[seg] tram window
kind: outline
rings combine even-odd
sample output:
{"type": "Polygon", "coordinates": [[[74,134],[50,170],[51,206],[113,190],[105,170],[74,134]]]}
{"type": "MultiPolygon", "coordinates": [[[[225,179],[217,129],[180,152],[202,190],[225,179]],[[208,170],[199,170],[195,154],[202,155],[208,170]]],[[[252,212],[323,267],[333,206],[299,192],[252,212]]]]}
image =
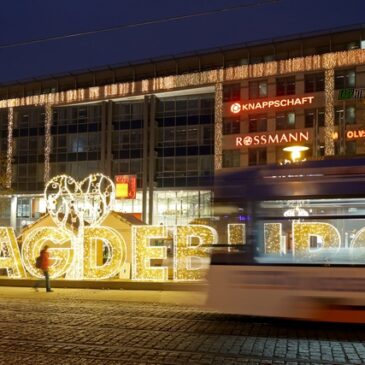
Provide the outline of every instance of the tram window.
{"type": "Polygon", "coordinates": [[[365,264],[364,236],[360,233],[365,229],[365,198],[337,198],[335,199],[282,200],[264,201],[258,202],[256,212],[256,226],[254,243],[259,256],[266,262],[277,262],[319,264],[365,264]]]}

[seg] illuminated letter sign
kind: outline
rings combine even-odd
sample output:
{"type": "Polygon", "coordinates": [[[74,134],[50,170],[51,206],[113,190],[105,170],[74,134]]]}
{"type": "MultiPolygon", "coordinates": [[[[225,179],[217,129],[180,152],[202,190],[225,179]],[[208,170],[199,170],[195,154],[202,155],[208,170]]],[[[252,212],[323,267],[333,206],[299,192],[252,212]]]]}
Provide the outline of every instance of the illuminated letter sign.
{"type": "Polygon", "coordinates": [[[18,278],[25,277],[25,271],[23,265],[21,261],[20,254],[13,228],[0,227],[0,269],[6,269],[9,277],[18,278]]]}
{"type": "Polygon", "coordinates": [[[175,256],[174,279],[177,280],[193,280],[202,279],[204,274],[200,269],[202,265],[193,265],[193,259],[201,264],[202,259],[204,258],[208,259],[209,253],[206,248],[200,246],[203,245],[212,245],[217,243],[217,232],[211,227],[203,225],[190,225],[188,226],[177,226],[175,234],[175,256]]]}
{"type": "Polygon", "coordinates": [[[349,89],[345,89],[339,90],[338,96],[338,100],[358,99],[362,99],[365,98],[365,88],[347,88],[349,89]]]}
{"type": "Polygon", "coordinates": [[[311,250],[315,250],[321,248],[340,248],[341,242],[340,234],[336,228],[332,225],[327,223],[315,222],[293,222],[293,227],[294,251],[295,255],[306,255],[310,254],[311,250]],[[310,244],[310,237],[316,237],[317,246],[312,248],[310,244]],[[319,241],[321,244],[317,245],[319,241]]]}
{"type": "Polygon", "coordinates": [[[151,240],[156,239],[162,240],[168,238],[167,229],[165,226],[134,226],[132,229],[132,249],[133,247],[132,255],[133,259],[132,274],[132,279],[136,280],[153,281],[166,281],[168,278],[168,268],[164,266],[160,267],[154,266],[151,265],[151,259],[156,259],[163,260],[167,258],[167,246],[155,246],[151,245],[151,240]]]}
{"type": "Polygon", "coordinates": [[[269,145],[284,144],[296,142],[307,142],[310,140],[310,136],[309,131],[295,131],[297,132],[279,133],[272,133],[250,134],[236,137],[235,143],[237,147],[253,147],[269,145]]]}
{"type": "Polygon", "coordinates": [[[240,104],[236,102],[232,104],[230,108],[231,112],[235,114],[239,113],[243,111],[260,111],[268,109],[275,109],[289,107],[294,106],[302,106],[308,104],[312,104],[313,100],[314,100],[314,96],[307,96],[303,97],[281,98],[266,100],[254,101],[247,103],[240,104]]]}
{"type": "Polygon", "coordinates": [[[66,231],[61,230],[55,227],[42,227],[32,231],[25,239],[22,246],[22,256],[24,265],[27,270],[32,276],[40,278],[44,276],[41,270],[35,267],[35,262],[40,253],[40,251],[46,243],[50,247],[49,252],[51,261],[51,265],[49,271],[50,277],[57,278],[62,276],[67,273],[71,266],[74,257],[73,256],[74,251],[71,247],[71,242],[72,236],[66,231]]]}
{"type": "Polygon", "coordinates": [[[121,268],[124,263],[126,255],[126,246],[124,240],[117,231],[109,227],[85,227],[84,242],[84,279],[107,279],[115,276],[120,272],[121,268]],[[98,265],[97,255],[98,249],[98,245],[101,245],[102,250],[108,250],[108,258],[104,264],[98,265]]]}

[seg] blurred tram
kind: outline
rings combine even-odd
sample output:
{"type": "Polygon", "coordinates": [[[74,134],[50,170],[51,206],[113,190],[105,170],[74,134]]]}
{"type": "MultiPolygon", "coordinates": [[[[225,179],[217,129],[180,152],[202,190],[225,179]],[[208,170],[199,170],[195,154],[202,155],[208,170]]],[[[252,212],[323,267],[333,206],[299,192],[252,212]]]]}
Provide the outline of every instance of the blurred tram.
{"type": "Polygon", "coordinates": [[[220,219],[231,219],[229,226],[231,237],[226,251],[217,251],[212,254],[208,277],[209,283],[208,306],[222,312],[259,316],[264,316],[326,321],[365,323],[365,157],[354,159],[311,161],[293,164],[257,167],[220,173],[215,179],[215,201],[218,211],[222,211],[220,219]],[[232,232],[242,232],[240,242],[232,240],[232,232]]]}

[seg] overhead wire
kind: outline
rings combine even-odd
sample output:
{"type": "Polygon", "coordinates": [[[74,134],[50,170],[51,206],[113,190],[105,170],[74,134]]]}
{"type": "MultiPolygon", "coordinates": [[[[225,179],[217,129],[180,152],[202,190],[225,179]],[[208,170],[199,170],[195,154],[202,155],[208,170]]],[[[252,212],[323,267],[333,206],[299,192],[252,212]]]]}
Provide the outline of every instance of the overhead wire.
{"type": "Polygon", "coordinates": [[[258,6],[267,5],[279,2],[282,0],[261,0],[247,3],[234,5],[234,6],[193,13],[183,15],[173,16],[148,20],[132,23],[123,24],[110,27],[80,32],[61,35],[28,40],[9,43],[4,44],[0,44],[0,49],[11,48],[57,40],[86,36],[101,33],[116,31],[125,29],[170,22],[183,20],[191,18],[217,14],[236,10],[244,8],[248,8],[258,6]]]}

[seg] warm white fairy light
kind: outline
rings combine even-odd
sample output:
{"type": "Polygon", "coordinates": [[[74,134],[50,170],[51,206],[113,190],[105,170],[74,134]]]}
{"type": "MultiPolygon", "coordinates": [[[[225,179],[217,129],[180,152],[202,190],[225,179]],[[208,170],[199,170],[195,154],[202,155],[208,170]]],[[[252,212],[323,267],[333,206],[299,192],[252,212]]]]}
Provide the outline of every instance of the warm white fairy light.
{"type": "Polygon", "coordinates": [[[214,127],[215,133],[215,142],[214,146],[215,150],[215,169],[217,170],[222,168],[222,128],[223,119],[222,115],[223,109],[223,88],[222,83],[217,83],[215,87],[215,129],[214,127]]]}
{"type": "Polygon", "coordinates": [[[282,245],[282,224],[280,223],[265,223],[264,226],[264,231],[265,253],[268,254],[274,254],[285,253],[286,251],[286,247],[282,245]]]}
{"type": "Polygon", "coordinates": [[[340,248],[341,243],[341,239],[340,234],[336,227],[328,223],[318,222],[293,222],[292,228],[293,232],[292,234],[293,240],[293,252],[295,255],[308,256],[310,255],[310,237],[315,236],[319,237],[322,241],[322,248],[340,248]]]}
{"type": "Polygon", "coordinates": [[[114,205],[115,195],[115,187],[110,178],[102,174],[99,173],[90,175],[79,183],[69,176],[65,175],[59,175],[51,179],[46,185],[44,195],[48,212],[56,225],[62,230],[66,231],[72,235],[72,242],[74,253],[74,260],[71,269],[68,273],[68,278],[77,279],[82,279],[84,275],[84,230],[85,224],[95,227],[101,223],[109,213],[114,205]]]}
{"type": "Polygon", "coordinates": [[[44,105],[48,103],[53,103],[57,105],[73,103],[80,103],[95,100],[101,100],[115,97],[117,98],[129,96],[136,94],[154,93],[169,90],[195,87],[209,84],[214,85],[221,82],[280,75],[294,73],[329,69],[330,64],[331,68],[360,65],[365,64],[365,50],[360,49],[320,55],[316,55],[250,65],[245,65],[228,68],[224,70],[220,69],[198,72],[189,74],[160,77],[138,81],[121,83],[83,89],[71,90],[48,94],[36,95],[19,98],[0,100],[0,108],[4,108],[35,105],[44,105]]]}
{"type": "Polygon", "coordinates": [[[52,145],[51,146],[52,140],[51,132],[52,118],[52,105],[50,104],[46,104],[45,107],[45,137],[44,158],[44,181],[45,185],[49,180],[50,176],[50,157],[52,145]]]}
{"type": "Polygon", "coordinates": [[[210,251],[209,248],[201,246],[210,246],[216,244],[218,241],[217,231],[212,227],[203,225],[190,225],[186,226],[179,226],[175,227],[174,240],[174,254],[175,258],[174,263],[174,280],[202,280],[205,276],[205,272],[201,264],[203,259],[208,259],[210,255],[210,251]],[[192,260],[200,262],[199,266],[193,264],[192,260]]]}
{"type": "Polygon", "coordinates": [[[12,170],[13,148],[13,136],[14,114],[14,110],[11,106],[8,110],[8,125],[7,146],[7,155],[6,176],[6,188],[9,189],[11,188],[12,178],[12,170]]]}
{"type": "Polygon", "coordinates": [[[101,280],[115,277],[119,273],[126,258],[126,245],[124,240],[120,234],[117,231],[110,227],[85,227],[84,238],[84,279],[101,280]],[[97,261],[97,245],[101,243],[108,249],[108,257],[105,263],[98,265],[97,261]]]}
{"type": "Polygon", "coordinates": [[[30,234],[25,237],[22,247],[22,258],[25,267],[30,274],[35,277],[42,278],[43,274],[41,270],[35,267],[36,258],[40,255],[40,251],[45,245],[49,245],[49,251],[51,263],[49,270],[50,277],[55,278],[61,277],[67,273],[72,264],[74,253],[71,243],[73,236],[64,230],[61,230],[55,227],[41,227],[31,231],[30,234]]]}
{"type": "Polygon", "coordinates": [[[132,226],[132,280],[155,281],[164,281],[168,280],[168,268],[165,266],[159,267],[151,265],[151,260],[156,259],[163,260],[167,258],[167,246],[155,246],[150,242],[153,240],[164,240],[168,239],[168,232],[166,226],[132,226]]]}
{"type": "Polygon", "coordinates": [[[15,234],[13,228],[5,227],[0,227],[0,269],[6,269],[8,276],[12,278],[20,278],[25,277],[25,271],[22,263],[18,245],[16,239],[15,234]]]}
{"type": "Polygon", "coordinates": [[[246,243],[246,225],[241,223],[240,224],[234,223],[236,224],[228,224],[227,228],[228,240],[228,244],[231,245],[241,245],[246,243]]]}
{"type": "Polygon", "coordinates": [[[325,137],[324,135],[325,141],[325,155],[335,155],[335,148],[333,136],[335,132],[334,121],[334,69],[333,68],[325,70],[325,137]]]}

